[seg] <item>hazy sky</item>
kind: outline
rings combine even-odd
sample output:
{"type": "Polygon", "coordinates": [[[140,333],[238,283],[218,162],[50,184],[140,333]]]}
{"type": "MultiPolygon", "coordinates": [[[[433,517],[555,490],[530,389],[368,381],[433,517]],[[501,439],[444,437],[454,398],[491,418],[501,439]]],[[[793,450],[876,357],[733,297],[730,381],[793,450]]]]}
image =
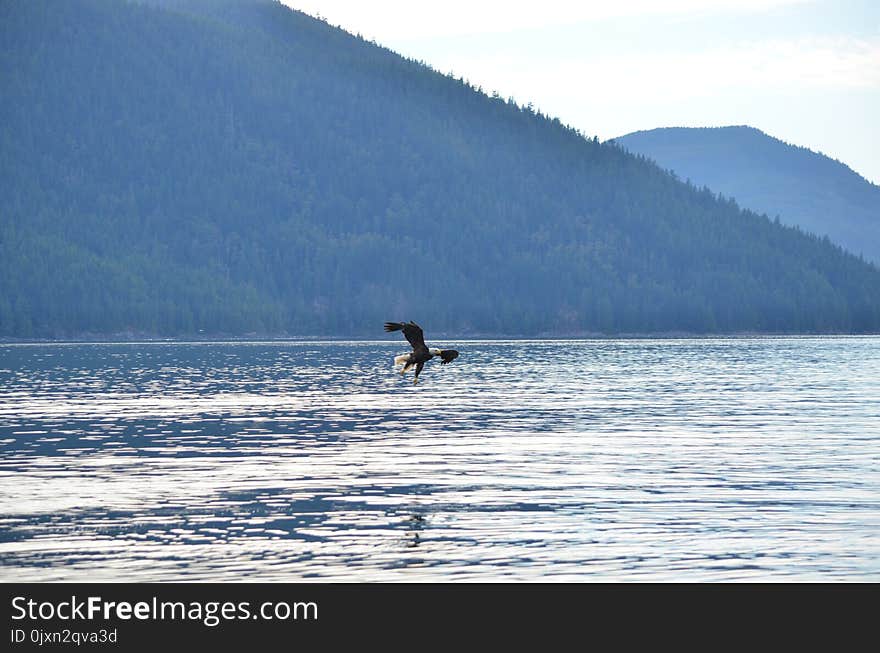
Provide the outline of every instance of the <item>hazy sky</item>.
{"type": "Polygon", "coordinates": [[[612,2],[543,0],[535,2],[380,0],[283,0],[287,4],[426,63],[523,103],[532,102],[538,109],[603,140],[641,129],[669,126],[751,125],[783,140],[824,153],[842,161],[873,182],[880,184],[880,0],[616,0],[612,2]]]}

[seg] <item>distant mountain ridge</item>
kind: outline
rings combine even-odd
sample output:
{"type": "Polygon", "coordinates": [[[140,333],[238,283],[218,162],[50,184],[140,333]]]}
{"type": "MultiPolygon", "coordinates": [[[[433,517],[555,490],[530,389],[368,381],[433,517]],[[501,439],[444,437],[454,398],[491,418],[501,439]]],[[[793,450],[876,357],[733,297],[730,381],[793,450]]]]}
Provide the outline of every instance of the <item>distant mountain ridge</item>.
{"type": "Polygon", "coordinates": [[[707,186],[714,191],[735,199],[743,207],[774,217],[778,215],[784,224],[795,225],[820,236],[827,236],[850,251],[863,256],[880,265],[880,187],[868,181],[844,164],[807,148],[790,145],[748,125],[713,128],[662,128],[631,133],[614,140],[631,152],[645,156],[699,186],[707,186]]]}
{"type": "Polygon", "coordinates": [[[179,336],[190,334],[359,336],[380,334],[382,322],[414,319],[430,333],[534,335],[757,332],[880,333],[880,271],[826,242],[740,209],[735,203],[677,180],[654,164],[573,130],[550,117],[492,95],[270,0],[155,0],[149,4],[111,0],[5,0],[0,12],[0,336],[25,338],[127,333],[179,336]]]}

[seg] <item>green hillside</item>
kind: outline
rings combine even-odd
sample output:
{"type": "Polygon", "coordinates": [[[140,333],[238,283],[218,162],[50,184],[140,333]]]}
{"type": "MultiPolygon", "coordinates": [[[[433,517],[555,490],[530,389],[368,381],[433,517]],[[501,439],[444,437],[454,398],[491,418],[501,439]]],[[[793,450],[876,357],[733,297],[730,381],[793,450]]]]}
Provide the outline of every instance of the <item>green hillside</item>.
{"type": "Polygon", "coordinates": [[[493,96],[269,0],[170,1],[145,5],[112,0],[2,0],[0,9],[0,337],[52,337],[129,332],[166,335],[213,334],[365,335],[378,333],[384,320],[418,320],[433,333],[542,334],[662,332],[880,332],[880,272],[830,243],[739,209],[733,202],[681,182],[649,161],[583,136],[552,118],[493,96]]]}
{"type": "Polygon", "coordinates": [[[842,163],[808,149],[788,144],[751,127],[736,126],[719,128],[665,128],[631,133],[615,140],[630,151],[653,159],[662,167],[673,170],[678,176],[737,200],[743,207],[772,216],[779,215],[782,222],[831,239],[851,251],[880,265],[880,186],[871,183],[842,163]]]}

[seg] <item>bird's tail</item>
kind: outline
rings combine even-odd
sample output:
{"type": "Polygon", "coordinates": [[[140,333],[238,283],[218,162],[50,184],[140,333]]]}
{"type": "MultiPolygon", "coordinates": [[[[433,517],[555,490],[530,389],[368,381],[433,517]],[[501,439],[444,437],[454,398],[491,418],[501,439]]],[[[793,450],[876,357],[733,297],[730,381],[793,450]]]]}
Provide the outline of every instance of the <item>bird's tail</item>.
{"type": "Polygon", "coordinates": [[[409,353],[405,353],[394,357],[394,365],[402,365],[408,362],[410,355],[409,353]]]}
{"type": "Polygon", "coordinates": [[[386,332],[390,332],[402,330],[404,328],[404,324],[402,323],[386,322],[384,325],[384,329],[386,332]]]}

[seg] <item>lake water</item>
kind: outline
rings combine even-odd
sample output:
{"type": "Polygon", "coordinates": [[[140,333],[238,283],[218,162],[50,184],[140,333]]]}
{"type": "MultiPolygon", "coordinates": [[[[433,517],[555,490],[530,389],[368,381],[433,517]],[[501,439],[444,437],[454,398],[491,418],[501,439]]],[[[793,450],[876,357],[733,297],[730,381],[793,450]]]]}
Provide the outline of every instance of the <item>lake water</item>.
{"type": "Polygon", "coordinates": [[[406,342],[317,342],[54,344],[0,345],[0,581],[298,581],[561,581],[880,580],[880,337],[645,340],[436,342],[463,352],[452,365],[427,364],[418,387],[391,371],[392,357],[407,350],[406,342]]]}

